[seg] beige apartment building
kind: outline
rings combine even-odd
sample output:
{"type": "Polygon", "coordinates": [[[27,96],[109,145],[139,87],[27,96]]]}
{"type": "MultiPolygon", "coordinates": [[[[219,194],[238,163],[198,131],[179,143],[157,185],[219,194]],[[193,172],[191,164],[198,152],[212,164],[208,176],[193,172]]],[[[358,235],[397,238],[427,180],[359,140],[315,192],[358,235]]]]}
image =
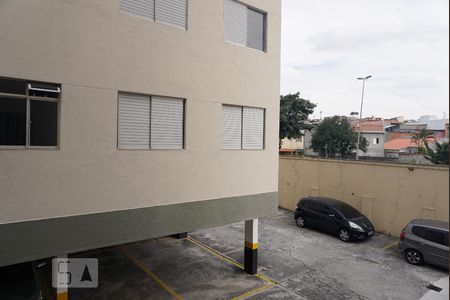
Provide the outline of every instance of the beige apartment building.
{"type": "MultiPolygon", "coordinates": [[[[257,219],[276,212],[278,183],[278,131],[280,62],[281,0],[133,0],[63,1],[41,0],[30,1],[2,0],[0,7],[0,266],[68,254],[80,251],[174,234],[246,220],[246,249],[257,250],[257,219]]],[[[245,258],[254,261],[255,254],[245,258]]]]}

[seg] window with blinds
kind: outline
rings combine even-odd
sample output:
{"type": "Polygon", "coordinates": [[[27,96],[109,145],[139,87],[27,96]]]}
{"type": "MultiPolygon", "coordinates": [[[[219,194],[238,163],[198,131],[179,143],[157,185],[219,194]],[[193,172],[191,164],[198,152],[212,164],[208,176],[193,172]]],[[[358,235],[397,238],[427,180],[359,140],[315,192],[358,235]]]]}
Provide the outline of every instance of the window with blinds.
{"type": "Polygon", "coordinates": [[[266,16],[267,14],[256,9],[250,7],[240,2],[233,0],[224,0],[224,35],[226,41],[235,43],[262,51],[266,51],[266,16]]]}
{"type": "Polygon", "coordinates": [[[222,149],[226,149],[231,150],[241,149],[242,143],[242,107],[234,106],[230,106],[222,105],[222,127],[221,131],[222,149]]]}
{"type": "Polygon", "coordinates": [[[119,93],[118,100],[118,147],[121,149],[184,149],[184,99],[171,98],[131,94],[119,93]]]}
{"type": "Polygon", "coordinates": [[[184,113],[184,100],[180,99],[165,98],[159,97],[152,97],[151,102],[151,149],[183,149],[184,113]]]}
{"type": "Polygon", "coordinates": [[[221,142],[222,149],[227,150],[260,150],[264,149],[264,138],[265,116],[265,110],[262,108],[246,107],[223,105],[222,110],[221,142]]]}
{"type": "Polygon", "coordinates": [[[162,23],[178,27],[187,30],[187,0],[120,0],[120,11],[126,13],[150,19],[162,23]]]}
{"type": "Polygon", "coordinates": [[[248,107],[244,107],[243,110],[243,141],[242,145],[243,149],[250,150],[256,150],[264,148],[264,109],[248,107]]]}

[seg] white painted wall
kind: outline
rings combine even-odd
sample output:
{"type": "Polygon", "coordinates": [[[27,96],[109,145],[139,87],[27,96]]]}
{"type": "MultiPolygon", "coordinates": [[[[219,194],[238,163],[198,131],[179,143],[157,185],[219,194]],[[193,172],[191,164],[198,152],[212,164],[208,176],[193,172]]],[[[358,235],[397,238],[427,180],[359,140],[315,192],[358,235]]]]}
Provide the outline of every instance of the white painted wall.
{"type": "Polygon", "coordinates": [[[223,30],[223,0],[189,0],[188,32],[182,30],[120,13],[118,0],[86,1],[58,1],[44,0],[28,1],[2,0],[0,4],[0,76],[52,82],[62,84],[62,97],[60,109],[60,150],[0,150],[0,224],[12,222],[161,205],[277,191],[278,177],[278,126],[279,104],[281,0],[248,0],[248,4],[268,12],[268,45],[266,53],[224,42],[223,30]],[[117,91],[123,91],[186,98],[186,149],[181,151],[125,151],[117,149],[117,91]],[[222,151],[220,145],[221,103],[261,107],[266,109],[266,149],[262,151],[222,151]]]}

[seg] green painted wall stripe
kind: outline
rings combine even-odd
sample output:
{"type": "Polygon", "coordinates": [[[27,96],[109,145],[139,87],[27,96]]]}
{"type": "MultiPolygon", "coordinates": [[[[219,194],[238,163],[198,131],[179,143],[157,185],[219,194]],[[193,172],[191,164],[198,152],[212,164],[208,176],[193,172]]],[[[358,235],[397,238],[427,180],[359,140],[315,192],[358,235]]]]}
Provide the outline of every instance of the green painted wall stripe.
{"type": "Polygon", "coordinates": [[[185,203],[136,209],[83,215],[6,224],[0,225],[0,266],[29,261],[70,253],[132,242],[184,232],[191,232],[198,229],[212,227],[261,217],[276,214],[278,205],[278,192],[260,194],[185,203]]]}

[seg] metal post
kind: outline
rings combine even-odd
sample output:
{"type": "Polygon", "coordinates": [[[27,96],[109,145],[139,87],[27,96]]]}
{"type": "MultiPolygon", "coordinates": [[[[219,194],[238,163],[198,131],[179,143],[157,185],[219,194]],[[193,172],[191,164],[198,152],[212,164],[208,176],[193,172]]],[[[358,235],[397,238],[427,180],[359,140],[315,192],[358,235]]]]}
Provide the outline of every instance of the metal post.
{"type": "Polygon", "coordinates": [[[363,82],[362,92],[361,103],[359,119],[358,128],[358,136],[356,148],[356,160],[359,160],[359,150],[360,146],[361,130],[361,125],[363,109],[364,98],[365,86],[365,81],[372,77],[371,75],[369,76],[358,78],[358,80],[362,80],[363,82]]]}

